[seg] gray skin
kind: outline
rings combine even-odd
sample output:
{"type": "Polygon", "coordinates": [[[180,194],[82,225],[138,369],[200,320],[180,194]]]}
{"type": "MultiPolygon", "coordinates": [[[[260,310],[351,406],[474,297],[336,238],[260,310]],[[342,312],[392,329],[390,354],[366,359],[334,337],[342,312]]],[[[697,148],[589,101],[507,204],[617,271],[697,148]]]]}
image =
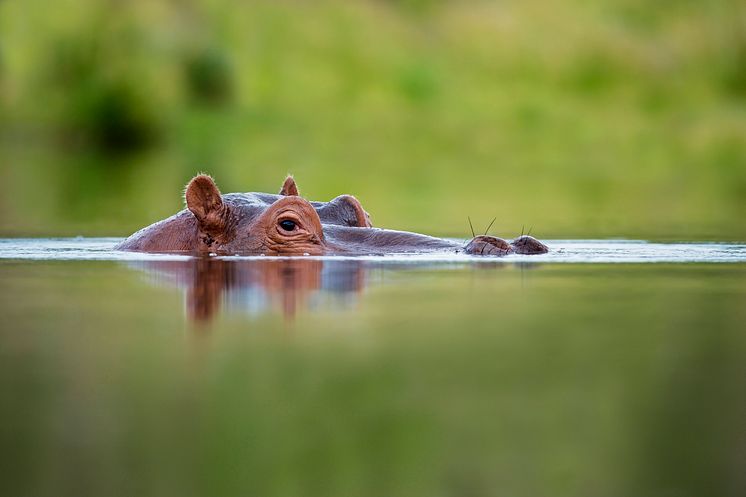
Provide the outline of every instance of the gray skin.
{"type": "Polygon", "coordinates": [[[502,256],[513,253],[522,254],[540,254],[548,252],[547,246],[530,236],[524,235],[510,242],[497,237],[485,235],[476,236],[465,245],[458,242],[415,233],[375,228],[371,227],[370,218],[356,199],[349,195],[343,195],[328,202],[309,202],[301,198],[291,177],[286,180],[279,195],[263,193],[243,193],[221,194],[210,177],[201,175],[194,178],[187,187],[186,198],[188,207],[175,215],[146,227],[135,233],[118,245],[116,249],[129,251],[234,254],[303,255],[354,255],[419,254],[441,252],[463,253],[480,256],[502,256]],[[299,227],[293,232],[286,232],[276,226],[283,219],[283,212],[291,212],[299,227]]]}

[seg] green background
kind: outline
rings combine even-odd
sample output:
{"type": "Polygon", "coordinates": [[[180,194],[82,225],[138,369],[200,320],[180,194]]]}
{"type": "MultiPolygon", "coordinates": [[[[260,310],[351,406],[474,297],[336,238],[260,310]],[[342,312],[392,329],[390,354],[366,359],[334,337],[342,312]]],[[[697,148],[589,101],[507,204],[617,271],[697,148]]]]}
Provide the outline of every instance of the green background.
{"type": "Polygon", "coordinates": [[[0,2],[0,235],[124,235],[182,208],[181,189],[197,171],[212,173],[223,191],[277,191],[286,172],[294,173],[305,196],[319,201],[347,192],[359,197],[377,225],[454,236],[467,236],[469,215],[479,227],[497,215],[494,232],[507,237],[530,225],[540,237],[638,237],[654,239],[746,239],[746,5],[736,0],[650,2],[641,0],[485,1],[379,1],[263,2],[190,0],[181,2],[64,0],[53,3],[28,0],[0,2]]]}

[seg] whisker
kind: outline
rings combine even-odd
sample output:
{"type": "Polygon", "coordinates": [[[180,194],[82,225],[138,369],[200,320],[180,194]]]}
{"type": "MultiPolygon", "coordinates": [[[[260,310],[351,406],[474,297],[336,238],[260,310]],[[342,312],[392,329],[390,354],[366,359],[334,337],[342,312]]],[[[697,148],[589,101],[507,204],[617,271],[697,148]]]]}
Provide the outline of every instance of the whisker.
{"type": "Polygon", "coordinates": [[[532,231],[533,227],[530,227],[528,232],[527,234],[529,237],[532,231]]]}
{"type": "Polygon", "coordinates": [[[492,221],[490,223],[485,231],[485,234],[486,236],[489,230],[492,226],[494,223],[496,219],[496,217],[494,217],[492,221]]]}
{"type": "Polygon", "coordinates": [[[474,229],[470,218],[470,217],[469,216],[467,217],[471,230],[472,236],[474,239],[475,235],[474,229]]]}

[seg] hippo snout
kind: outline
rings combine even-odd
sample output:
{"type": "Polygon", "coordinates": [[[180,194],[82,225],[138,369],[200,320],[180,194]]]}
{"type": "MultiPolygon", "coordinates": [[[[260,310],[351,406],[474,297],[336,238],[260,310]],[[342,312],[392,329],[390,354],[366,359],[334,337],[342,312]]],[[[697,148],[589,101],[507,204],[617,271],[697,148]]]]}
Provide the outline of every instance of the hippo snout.
{"type": "Polygon", "coordinates": [[[511,245],[506,241],[500,238],[487,235],[481,235],[473,238],[466,246],[464,250],[467,254],[485,256],[503,256],[512,253],[511,245]]]}
{"type": "Polygon", "coordinates": [[[532,236],[526,235],[522,235],[514,240],[511,244],[514,253],[527,255],[544,254],[548,252],[549,250],[547,246],[532,236]]]}

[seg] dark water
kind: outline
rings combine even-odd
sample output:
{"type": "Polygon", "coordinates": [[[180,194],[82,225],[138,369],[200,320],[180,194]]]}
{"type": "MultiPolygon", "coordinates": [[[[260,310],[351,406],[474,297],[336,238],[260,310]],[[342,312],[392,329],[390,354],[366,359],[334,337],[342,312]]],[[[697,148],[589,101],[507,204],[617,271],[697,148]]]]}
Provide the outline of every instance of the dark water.
{"type": "Polygon", "coordinates": [[[744,495],[746,451],[746,246],[739,244],[651,244],[640,242],[554,241],[550,256],[481,260],[460,256],[337,258],[192,258],[111,252],[112,239],[90,240],[0,240],[0,436],[2,495],[78,495],[559,496],[613,496],[744,495]]]}

